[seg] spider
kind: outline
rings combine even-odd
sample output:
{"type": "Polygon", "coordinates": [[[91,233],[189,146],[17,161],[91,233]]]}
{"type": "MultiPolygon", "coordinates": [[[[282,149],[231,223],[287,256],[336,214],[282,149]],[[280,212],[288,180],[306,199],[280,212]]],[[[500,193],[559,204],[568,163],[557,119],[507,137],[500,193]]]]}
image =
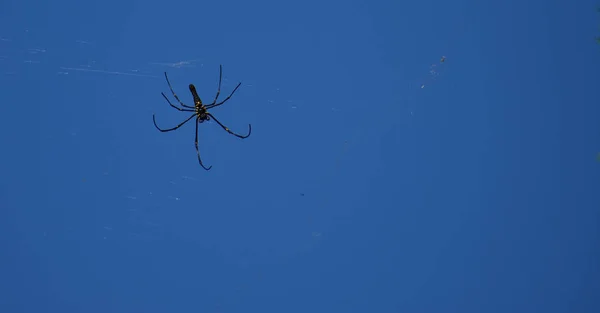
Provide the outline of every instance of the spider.
{"type": "Polygon", "coordinates": [[[153,119],[154,125],[159,131],[164,132],[174,131],[182,126],[196,116],[196,125],[195,146],[197,153],[199,163],[206,171],[211,170],[212,166],[207,167],[203,165],[198,147],[198,124],[202,123],[211,119],[211,118],[227,132],[239,138],[244,139],[250,136],[251,132],[251,124],[249,124],[249,131],[247,135],[240,135],[233,132],[212,115],[208,110],[221,105],[231,98],[234,93],[240,86],[241,82],[236,86],[229,96],[222,101],[218,103],[217,102],[220,92],[222,76],[222,67],[220,64],[220,72],[218,88],[214,101],[210,104],[206,105],[203,104],[193,84],[189,84],[189,89],[192,94],[194,102],[194,106],[190,106],[183,103],[178,97],[173,90],[170,83],[166,71],[164,74],[169,87],[174,97],[182,107],[182,108],[175,106],[171,102],[163,92],[161,92],[162,96],[166,99],[170,106],[180,111],[189,112],[193,112],[192,115],[175,127],[167,129],[161,129],[156,123],[155,116],[153,113],[153,119]]]}

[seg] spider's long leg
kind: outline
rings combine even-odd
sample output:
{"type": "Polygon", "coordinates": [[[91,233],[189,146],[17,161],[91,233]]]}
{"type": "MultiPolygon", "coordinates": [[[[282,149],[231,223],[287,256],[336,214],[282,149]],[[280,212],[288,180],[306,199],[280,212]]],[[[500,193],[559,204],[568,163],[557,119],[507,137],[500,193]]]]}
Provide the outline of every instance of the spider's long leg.
{"type": "MultiPolygon", "coordinates": [[[[180,103],[182,107],[189,108],[193,109],[194,107],[193,106],[185,105],[178,97],[175,93],[171,85],[167,75],[167,72],[164,72],[165,77],[169,87],[172,93],[176,100],[180,103]]],[[[163,95],[164,97],[164,94],[163,95]]]]}
{"type": "Polygon", "coordinates": [[[221,83],[222,79],[222,65],[220,65],[220,73],[219,78],[218,89],[214,100],[211,105],[215,104],[220,94],[221,83]]]}
{"type": "MultiPolygon", "coordinates": [[[[234,89],[229,96],[222,101],[218,103],[214,103],[206,106],[207,109],[213,108],[218,106],[224,103],[230,99],[231,97],[240,86],[241,85],[241,81],[234,89]]],[[[216,102],[216,99],[215,100],[216,102]]]]}
{"type": "Polygon", "coordinates": [[[217,122],[224,130],[233,135],[239,138],[244,139],[249,137],[251,133],[251,124],[249,124],[249,131],[247,135],[240,135],[231,131],[228,127],[225,126],[212,115],[213,114],[207,113],[208,117],[209,116],[217,122]]]}
{"type": "Polygon", "coordinates": [[[168,98],[167,98],[165,94],[161,92],[162,95],[170,105],[172,107],[180,111],[192,112],[196,112],[194,111],[196,110],[189,108],[189,106],[186,106],[186,108],[180,108],[172,104],[168,98]]]}
{"type": "Polygon", "coordinates": [[[208,171],[209,170],[213,167],[211,166],[208,167],[208,168],[204,166],[201,159],[199,150],[198,145],[198,121],[196,121],[196,127],[195,142],[195,146],[197,153],[198,160],[200,165],[206,170],[208,171]]]}
{"type": "Polygon", "coordinates": [[[172,131],[177,129],[186,123],[194,117],[197,115],[195,113],[178,125],[172,128],[166,129],[161,129],[156,123],[155,119],[155,115],[153,113],[153,119],[154,125],[159,131],[163,132],[167,132],[172,131]]]}

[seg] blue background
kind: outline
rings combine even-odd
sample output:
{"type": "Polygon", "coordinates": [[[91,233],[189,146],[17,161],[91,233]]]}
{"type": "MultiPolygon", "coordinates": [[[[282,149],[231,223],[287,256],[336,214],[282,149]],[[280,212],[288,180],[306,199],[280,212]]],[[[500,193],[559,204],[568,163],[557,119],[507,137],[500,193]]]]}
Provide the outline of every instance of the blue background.
{"type": "Polygon", "coordinates": [[[338,0],[276,1],[9,1],[0,1],[0,312],[344,312],[600,312],[599,234],[600,208],[599,46],[594,39],[600,33],[595,1],[342,1],[338,0]],[[200,125],[200,151],[211,172],[200,168],[196,158],[193,122],[172,133],[159,133],[152,124],[153,112],[162,128],[173,126],[188,116],[169,107],[160,94],[169,90],[162,73],[167,70],[174,89],[187,104],[193,103],[186,87],[192,82],[207,104],[216,92],[219,63],[224,65],[223,95],[229,93],[239,80],[243,84],[229,102],[211,111],[232,130],[243,133],[251,122],[253,136],[244,140],[233,137],[212,122],[200,125]]]}

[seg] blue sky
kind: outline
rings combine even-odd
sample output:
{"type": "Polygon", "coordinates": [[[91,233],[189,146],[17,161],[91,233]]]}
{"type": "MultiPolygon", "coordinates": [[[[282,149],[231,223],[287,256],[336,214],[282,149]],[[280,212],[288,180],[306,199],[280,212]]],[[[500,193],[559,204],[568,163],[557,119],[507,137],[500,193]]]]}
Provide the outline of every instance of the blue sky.
{"type": "Polygon", "coordinates": [[[157,1],[51,2],[11,0],[0,2],[0,138],[3,148],[0,157],[0,312],[378,312],[597,312],[600,306],[599,245],[600,135],[597,87],[600,81],[600,46],[593,39],[600,34],[600,18],[594,1],[337,1],[157,1]],[[243,133],[251,122],[253,134],[245,141],[229,135],[213,122],[200,125],[200,153],[211,171],[201,169],[195,156],[193,122],[172,133],[159,133],[152,124],[153,113],[162,127],[174,126],[188,116],[169,107],[160,94],[169,90],[162,73],[167,70],[174,89],[185,103],[193,104],[187,86],[192,82],[207,104],[216,93],[219,64],[223,64],[223,94],[229,93],[240,80],[243,84],[229,102],[211,111],[231,130],[243,133]]]}

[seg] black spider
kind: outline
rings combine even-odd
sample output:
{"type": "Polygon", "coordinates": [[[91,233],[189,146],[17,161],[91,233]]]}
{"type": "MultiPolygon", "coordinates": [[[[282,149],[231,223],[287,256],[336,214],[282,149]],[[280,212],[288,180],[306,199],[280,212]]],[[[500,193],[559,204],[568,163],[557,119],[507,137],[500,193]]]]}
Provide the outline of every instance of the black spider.
{"type": "Polygon", "coordinates": [[[166,71],[164,74],[170,89],[173,95],[183,108],[178,107],[172,104],[165,94],[161,92],[164,98],[166,99],[170,106],[180,111],[190,112],[194,112],[192,115],[175,127],[168,129],[162,129],[156,125],[154,113],[153,116],[153,121],[156,128],[162,132],[169,132],[177,129],[189,121],[194,117],[196,117],[196,128],[195,145],[200,165],[206,170],[210,170],[213,166],[206,167],[202,164],[198,147],[198,124],[211,119],[211,118],[223,128],[227,132],[237,137],[244,139],[250,136],[251,132],[251,124],[249,124],[249,132],[245,136],[237,134],[233,132],[214,117],[208,110],[209,109],[216,107],[226,102],[231,97],[241,84],[241,81],[234,89],[229,96],[219,103],[216,103],[220,93],[222,74],[222,67],[220,64],[220,74],[218,88],[215,99],[211,104],[205,105],[202,102],[193,84],[189,84],[189,89],[192,94],[194,101],[194,106],[187,105],[181,102],[173,90],[167,76],[166,71]]]}

